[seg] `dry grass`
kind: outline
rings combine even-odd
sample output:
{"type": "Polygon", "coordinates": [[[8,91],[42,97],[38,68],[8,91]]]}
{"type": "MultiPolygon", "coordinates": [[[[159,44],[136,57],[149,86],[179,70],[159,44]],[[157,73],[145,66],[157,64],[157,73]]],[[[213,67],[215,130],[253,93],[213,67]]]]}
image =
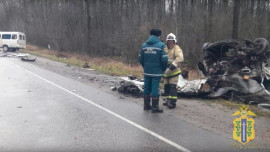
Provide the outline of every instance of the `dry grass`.
{"type": "Polygon", "coordinates": [[[90,66],[90,68],[94,69],[100,72],[107,74],[119,76],[131,75],[135,76],[140,77],[142,76],[143,70],[140,65],[128,65],[124,63],[119,59],[115,58],[103,57],[92,57],[88,55],[84,54],[79,54],[68,52],[61,52],[54,50],[50,50],[31,45],[27,45],[27,50],[24,50],[24,52],[47,58],[56,61],[61,62],[75,66],[81,67],[87,62],[90,66]]]}

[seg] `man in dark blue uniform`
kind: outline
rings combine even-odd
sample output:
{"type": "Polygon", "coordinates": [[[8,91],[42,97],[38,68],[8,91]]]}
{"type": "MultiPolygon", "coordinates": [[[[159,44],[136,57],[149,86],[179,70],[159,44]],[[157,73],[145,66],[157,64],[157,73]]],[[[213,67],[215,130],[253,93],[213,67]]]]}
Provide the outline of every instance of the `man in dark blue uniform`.
{"type": "Polygon", "coordinates": [[[153,29],[150,31],[150,35],[146,42],[144,43],[143,44],[140,52],[139,59],[140,64],[143,66],[144,72],[144,110],[152,110],[152,113],[161,113],[164,111],[163,110],[159,108],[159,89],[158,91],[160,81],[165,69],[167,68],[168,61],[168,57],[164,50],[165,46],[165,44],[160,40],[161,30],[157,29],[153,29]],[[152,97],[152,107],[150,103],[151,97],[151,95],[152,97]]]}

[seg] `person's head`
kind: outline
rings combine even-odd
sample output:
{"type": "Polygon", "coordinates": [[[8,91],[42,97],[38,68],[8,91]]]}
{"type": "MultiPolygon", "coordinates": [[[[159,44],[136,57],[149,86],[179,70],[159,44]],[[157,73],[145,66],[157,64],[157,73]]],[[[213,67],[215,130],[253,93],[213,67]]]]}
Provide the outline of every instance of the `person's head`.
{"type": "Polygon", "coordinates": [[[176,36],[172,33],[171,33],[167,35],[166,42],[168,48],[170,49],[174,47],[174,46],[177,42],[176,36]]]}
{"type": "Polygon", "coordinates": [[[155,36],[160,37],[162,33],[162,31],[158,29],[151,29],[150,31],[150,35],[154,35],[155,36]]]}

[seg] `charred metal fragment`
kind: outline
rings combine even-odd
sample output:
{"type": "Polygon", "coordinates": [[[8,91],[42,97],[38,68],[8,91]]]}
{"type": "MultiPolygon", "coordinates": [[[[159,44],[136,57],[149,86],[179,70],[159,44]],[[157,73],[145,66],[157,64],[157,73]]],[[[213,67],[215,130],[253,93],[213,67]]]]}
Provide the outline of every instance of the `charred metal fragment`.
{"type": "Polygon", "coordinates": [[[133,76],[130,76],[126,77],[121,77],[122,81],[120,81],[120,87],[117,89],[119,93],[122,93],[127,95],[131,95],[131,96],[139,98],[139,97],[143,97],[143,81],[133,76]]]}
{"type": "Polygon", "coordinates": [[[20,60],[28,62],[32,62],[36,61],[37,57],[29,56],[25,56],[20,58],[22,59],[20,60]]]}

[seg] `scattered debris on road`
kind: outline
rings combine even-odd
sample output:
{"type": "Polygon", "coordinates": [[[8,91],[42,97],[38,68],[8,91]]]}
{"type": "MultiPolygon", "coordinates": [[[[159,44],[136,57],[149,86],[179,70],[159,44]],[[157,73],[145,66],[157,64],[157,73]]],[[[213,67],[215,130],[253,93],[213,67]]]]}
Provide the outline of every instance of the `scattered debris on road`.
{"type": "Polygon", "coordinates": [[[29,56],[25,56],[20,58],[22,59],[20,60],[28,62],[32,62],[36,61],[37,57],[29,56]]]}
{"type": "MultiPolygon", "coordinates": [[[[178,94],[182,96],[193,96],[208,95],[210,90],[209,86],[205,85],[207,79],[203,79],[190,81],[185,79],[184,79],[182,75],[179,75],[179,79],[177,85],[178,94]]],[[[120,93],[129,94],[133,96],[140,97],[142,97],[143,93],[143,84],[144,86],[143,80],[137,78],[132,76],[127,76],[129,77],[121,77],[119,78],[123,80],[120,83],[120,87],[118,88],[118,92],[120,93]]],[[[187,78],[187,75],[184,76],[187,78]]]]}
{"type": "Polygon", "coordinates": [[[127,76],[129,77],[121,77],[119,78],[123,80],[121,81],[120,82],[120,87],[117,89],[119,93],[121,93],[131,95],[138,98],[143,96],[143,82],[142,80],[132,76],[127,76]]]}
{"type": "Polygon", "coordinates": [[[0,57],[16,57],[20,58],[22,61],[30,62],[32,62],[36,61],[37,57],[38,56],[33,56],[27,53],[13,52],[0,52],[0,57]]]}

